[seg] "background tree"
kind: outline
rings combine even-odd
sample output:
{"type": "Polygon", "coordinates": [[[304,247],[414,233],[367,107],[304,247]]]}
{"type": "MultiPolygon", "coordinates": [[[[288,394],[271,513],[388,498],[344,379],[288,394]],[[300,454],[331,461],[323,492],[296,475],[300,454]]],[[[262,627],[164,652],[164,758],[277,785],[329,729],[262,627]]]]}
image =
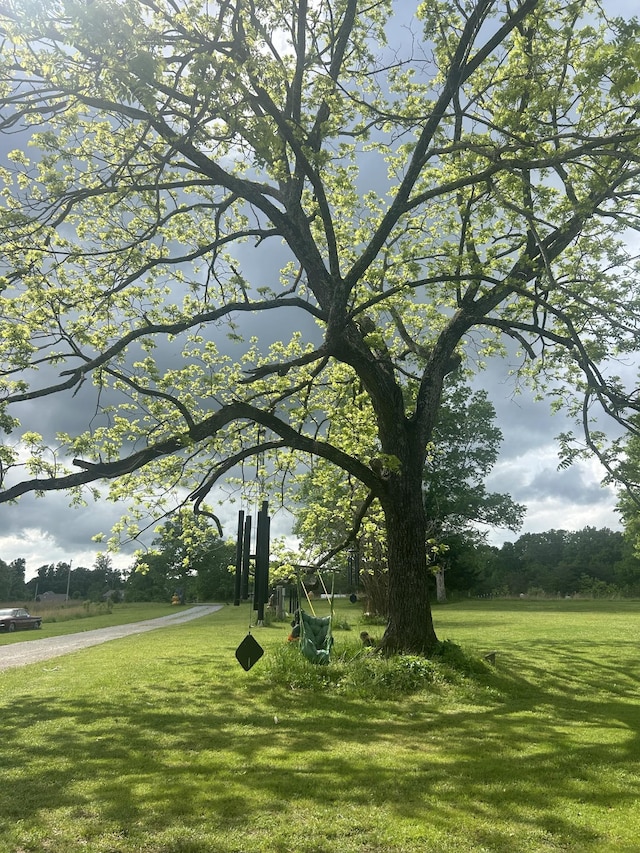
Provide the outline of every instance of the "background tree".
{"type": "Polygon", "coordinates": [[[25,560],[20,557],[8,563],[0,559],[0,602],[6,603],[11,602],[24,601],[27,596],[27,592],[25,584],[25,575],[26,567],[25,560]]]}
{"type": "Polygon", "coordinates": [[[468,530],[461,534],[452,534],[447,537],[448,550],[436,558],[436,565],[446,560],[445,567],[448,571],[446,585],[446,592],[447,598],[451,593],[457,597],[479,596],[496,588],[494,584],[489,582],[492,574],[492,568],[500,549],[486,543],[486,536],[474,535],[472,531],[468,530]]]}
{"type": "MultiPolygon", "coordinates": [[[[108,597],[118,599],[122,585],[122,577],[120,571],[114,569],[112,559],[108,554],[100,553],[96,557],[92,572],[88,574],[90,580],[83,597],[93,600],[100,600],[108,597]]],[[[72,584],[75,580],[74,573],[72,569],[72,584]]]]}
{"type": "Polygon", "coordinates": [[[520,527],[527,508],[514,502],[510,495],[488,492],[484,482],[497,462],[503,437],[502,431],[496,424],[496,412],[485,391],[472,391],[468,386],[457,383],[443,399],[438,422],[434,430],[434,438],[426,460],[424,479],[424,498],[427,515],[437,526],[439,534],[463,532],[471,523],[517,531],[520,527]]]}
{"type": "Polygon", "coordinates": [[[460,572],[471,567],[473,560],[469,560],[469,552],[486,538],[479,535],[477,524],[516,531],[521,527],[527,507],[516,503],[506,494],[488,492],[484,482],[497,461],[503,436],[501,430],[495,425],[495,410],[484,391],[476,391],[473,395],[468,387],[459,384],[453,387],[442,403],[438,422],[435,428],[433,444],[426,460],[424,482],[424,497],[426,514],[430,524],[429,536],[447,547],[436,558],[437,597],[440,602],[445,600],[445,571],[457,565],[460,572]]]}
{"type": "Polygon", "coordinates": [[[615,472],[622,484],[619,491],[617,505],[628,541],[632,544],[636,554],[640,555],[640,501],[637,496],[640,488],[640,437],[636,431],[631,431],[621,438],[622,456],[615,472]]]}
{"type": "Polygon", "coordinates": [[[177,587],[177,579],[171,576],[167,562],[163,554],[153,552],[138,558],[128,573],[125,582],[125,598],[127,602],[138,601],[149,601],[170,602],[177,587]]]}
{"type": "MultiPolygon", "coordinates": [[[[428,601],[427,530],[422,478],[446,377],[464,361],[471,370],[507,336],[521,346],[522,370],[534,383],[555,380],[560,402],[583,409],[587,446],[604,454],[591,430],[595,406],[624,422],[638,404],[615,376],[614,359],[636,350],[639,311],[636,261],[624,247],[638,220],[638,23],[605,16],[600,5],[566,0],[423,2],[410,22],[412,38],[385,45],[392,3],[354,0],[231,0],[205,5],[191,0],[111,0],[85,5],[72,0],[14,0],[0,7],[0,128],[19,145],[1,172],[2,302],[1,317],[3,427],[14,434],[1,450],[2,500],[110,480],[112,499],[192,500],[197,512],[221,478],[257,454],[275,454],[272,471],[287,474],[301,458],[324,458],[366,487],[384,511],[389,576],[389,619],[383,642],[387,649],[428,653],[437,643],[428,601]],[[376,416],[377,455],[370,459],[326,439],[326,424],[344,402],[341,388],[326,377],[336,363],[360,386],[376,416]],[[23,402],[50,407],[49,396],[73,394],[86,406],[87,429],[50,438],[17,423],[23,402]]],[[[135,515],[122,522],[128,536],[139,530],[135,515]]]]}
{"type": "Polygon", "coordinates": [[[145,600],[170,601],[173,594],[179,590],[184,600],[217,601],[228,601],[233,598],[234,586],[234,576],[229,571],[229,566],[235,565],[235,545],[223,541],[213,527],[203,518],[195,518],[183,512],[163,523],[153,543],[153,550],[139,556],[126,581],[126,600],[145,600]]]}

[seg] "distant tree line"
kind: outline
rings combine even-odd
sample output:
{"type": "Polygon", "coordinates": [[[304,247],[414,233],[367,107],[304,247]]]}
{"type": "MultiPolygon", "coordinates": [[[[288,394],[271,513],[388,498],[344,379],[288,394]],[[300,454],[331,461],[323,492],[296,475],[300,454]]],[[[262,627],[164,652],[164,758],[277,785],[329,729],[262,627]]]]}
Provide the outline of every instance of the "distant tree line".
{"type": "Polygon", "coordinates": [[[124,578],[123,573],[112,567],[110,557],[99,554],[92,570],[81,566],[72,569],[69,563],[63,561],[40,566],[34,577],[26,581],[26,562],[24,558],[19,558],[8,563],[0,558],[0,602],[13,602],[33,600],[40,594],[47,592],[63,595],[69,592],[70,599],[99,600],[111,591],[122,590],[124,586],[124,578]]]}
{"type": "Polygon", "coordinates": [[[111,558],[104,554],[98,554],[92,569],[81,566],[73,567],[67,562],[61,561],[55,564],[45,564],[39,567],[35,576],[25,584],[27,599],[34,599],[45,593],[51,592],[61,596],[68,592],[70,600],[85,600],[98,601],[110,596],[121,597],[124,586],[124,576],[121,571],[113,567],[111,558]]]}
{"type": "MultiPolygon", "coordinates": [[[[640,597],[640,558],[635,554],[632,541],[619,531],[586,527],[580,531],[551,530],[541,533],[527,533],[499,548],[463,535],[448,537],[446,584],[449,598],[488,596],[535,596],[640,597]]],[[[213,530],[188,551],[189,531],[183,529],[182,518],[178,517],[161,527],[152,551],[138,557],[127,572],[114,569],[108,556],[99,554],[92,569],[81,567],[71,568],[64,562],[40,566],[34,578],[25,583],[26,560],[20,558],[8,563],[0,559],[0,601],[27,601],[47,591],[65,595],[68,586],[70,599],[98,601],[115,591],[128,601],[170,601],[176,591],[187,601],[229,601],[233,596],[233,575],[229,568],[235,560],[235,546],[220,539],[213,530]]],[[[346,566],[336,573],[336,591],[348,591],[346,566]]]]}
{"type": "Polygon", "coordinates": [[[123,571],[113,568],[111,560],[107,555],[99,554],[93,568],[72,567],[65,561],[40,566],[32,579],[25,583],[26,562],[21,558],[8,563],[0,559],[0,602],[32,601],[47,591],[64,596],[68,591],[70,600],[99,601],[109,597],[131,601],[170,601],[177,591],[183,601],[229,601],[233,596],[234,579],[228,568],[235,562],[235,546],[223,541],[213,532],[187,554],[188,533],[182,530],[181,518],[165,524],[154,542],[154,550],[137,557],[130,569],[123,571]]]}
{"type": "Polygon", "coordinates": [[[640,597],[640,558],[634,553],[633,544],[622,532],[603,528],[586,527],[580,531],[551,530],[541,533],[526,533],[513,542],[505,542],[500,548],[467,540],[449,540],[447,587],[449,594],[480,596],[559,595],[640,597]]]}

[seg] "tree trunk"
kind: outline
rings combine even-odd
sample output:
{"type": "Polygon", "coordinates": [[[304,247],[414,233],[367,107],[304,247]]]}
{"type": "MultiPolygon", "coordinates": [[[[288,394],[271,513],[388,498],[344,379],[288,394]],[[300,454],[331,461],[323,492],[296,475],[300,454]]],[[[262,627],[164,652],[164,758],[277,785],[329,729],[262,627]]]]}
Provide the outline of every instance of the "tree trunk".
{"type": "Polygon", "coordinates": [[[435,573],[436,588],[437,594],[437,603],[446,603],[445,569],[440,566],[435,573]]]}
{"type": "Polygon", "coordinates": [[[384,506],[387,534],[389,581],[388,624],[381,645],[386,653],[407,653],[429,655],[439,643],[433,625],[428,589],[429,572],[427,566],[426,525],[420,478],[410,477],[404,478],[400,475],[396,478],[400,481],[407,479],[412,481],[399,484],[401,488],[391,488],[384,506]]]}

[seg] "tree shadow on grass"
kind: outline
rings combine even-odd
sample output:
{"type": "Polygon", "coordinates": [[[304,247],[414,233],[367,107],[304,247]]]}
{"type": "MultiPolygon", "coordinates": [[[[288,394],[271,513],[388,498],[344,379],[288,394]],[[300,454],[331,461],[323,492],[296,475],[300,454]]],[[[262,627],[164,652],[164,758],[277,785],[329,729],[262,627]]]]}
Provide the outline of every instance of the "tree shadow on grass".
{"type": "MultiPolygon", "coordinates": [[[[589,850],[601,831],[593,814],[613,810],[622,815],[640,797],[640,719],[630,693],[637,673],[628,648],[617,658],[609,644],[556,648],[545,641],[535,653],[505,655],[491,681],[493,701],[462,705],[409,696],[398,702],[372,702],[331,693],[289,693],[270,689],[258,679],[244,683],[220,677],[208,654],[156,662],[165,675],[132,691],[106,695],[81,688],[76,696],[18,697],[3,710],[0,753],[4,767],[16,768],[0,793],[1,813],[5,828],[23,823],[46,832],[51,811],[67,815],[74,838],[81,832],[85,841],[108,831],[129,840],[180,826],[223,837],[276,822],[282,833],[310,812],[325,817],[325,846],[306,847],[303,840],[298,849],[331,850],[331,837],[345,830],[346,814],[354,832],[367,836],[366,817],[379,808],[392,821],[424,828],[425,838],[440,832],[467,845],[507,851],[556,849],[589,850]]],[[[286,849],[283,834],[273,837],[271,850],[286,849]]],[[[366,850],[393,850],[370,842],[366,850]]]]}

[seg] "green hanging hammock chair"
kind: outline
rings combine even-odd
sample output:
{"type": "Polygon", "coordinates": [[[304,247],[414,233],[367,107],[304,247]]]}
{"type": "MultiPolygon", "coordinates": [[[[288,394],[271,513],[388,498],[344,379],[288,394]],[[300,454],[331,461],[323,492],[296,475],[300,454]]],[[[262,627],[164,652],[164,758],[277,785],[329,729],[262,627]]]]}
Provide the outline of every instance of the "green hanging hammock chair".
{"type": "MultiPolygon", "coordinates": [[[[300,649],[303,655],[312,663],[323,664],[328,664],[330,660],[330,654],[333,643],[332,630],[332,621],[334,601],[334,587],[333,582],[330,599],[331,615],[325,616],[316,616],[314,611],[312,615],[300,608],[299,612],[300,620],[300,649]]],[[[309,604],[310,608],[313,612],[313,605],[304,584],[299,577],[299,584],[302,588],[309,604]]],[[[330,597],[322,580],[319,575],[325,594],[330,597]]]]}
{"type": "Polygon", "coordinates": [[[331,622],[331,616],[320,617],[311,615],[300,609],[300,648],[304,656],[313,663],[329,664],[332,641],[331,622]]]}

